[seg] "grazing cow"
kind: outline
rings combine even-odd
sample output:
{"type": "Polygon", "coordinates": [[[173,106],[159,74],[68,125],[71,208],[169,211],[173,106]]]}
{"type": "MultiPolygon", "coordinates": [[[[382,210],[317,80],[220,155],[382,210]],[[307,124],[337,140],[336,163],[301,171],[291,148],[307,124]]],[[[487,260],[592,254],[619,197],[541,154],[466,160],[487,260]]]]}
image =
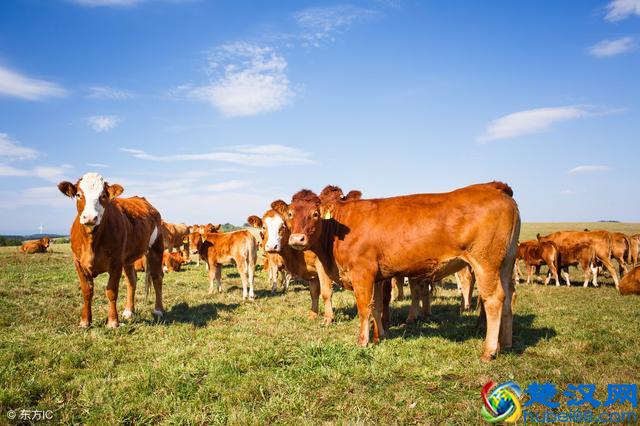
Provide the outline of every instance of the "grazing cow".
{"type": "Polygon", "coordinates": [[[640,295],[640,266],[633,269],[628,273],[621,279],[619,287],[619,291],[621,295],[628,295],[633,294],[640,295]]]}
{"type": "Polygon", "coordinates": [[[18,250],[26,254],[46,253],[48,248],[50,244],[50,240],[48,237],[44,237],[38,240],[25,241],[18,250]]]}
{"type": "Polygon", "coordinates": [[[165,250],[163,254],[163,270],[166,274],[166,272],[176,272],[181,270],[182,264],[187,263],[183,256],[182,252],[177,252],[173,253],[165,250]]]}
{"type": "Polygon", "coordinates": [[[490,360],[502,348],[510,347],[512,343],[512,325],[511,300],[515,290],[511,277],[515,261],[517,240],[520,229],[520,219],[518,209],[509,186],[499,181],[462,188],[448,193],[434,194],[420,194],[380,199],[371,199],[324,202],[312,191],[302,190],[293,196],[291,204],[272,204],[272,208],[286,218],[287,226],[291,231],[288,243],[295,249],[312,251],[317,255],[329,276],[334,280],[354,290],[360,321],[359,345],[368,345],[371,313],[374,319],[374,342],[385,336],[382,323],[383,281],[396,275],[425,278],[434,283],[468,265],[472,265],[487,317],[487,333],[481,360],[490,360]]]}
{"type": "Polygon", "coordinates": [[[189,235],[189,246],[192,254],[197,254],[208,265],[209,294],[213,293],[213,283],[215,278],[218,285],[218,291],[222,292],[221,278],[223,264],[235,263],[241,278],[243,289],[243,300],[254,299],[254,275],[257,258],[257,243],[250,231],[246,230],[224,233],[206,233],[194,232],[189,235]]]}
{"type": "Polygon", "coordinates": [[[625,262],[631,262],[630,257],[630,249],[631,243],[628,236],[622,233],[618,232],[610,232],[612,241],[611,257],[617,261],[619,265],[619,273],[620,277],[621,277],[628,272],[628,269],[625,262]]]}
{"type": "Polygon", "coordinates": [[[310,251],[301,252],[290,247],[288,241],[290,232],[286,226],[284,218],[274,210],[268,210],[261,218],[257,216],[250,216],[247,220],[250,225],[260,230],[263,250],[267,253],[271,253],[280,255],[284,263],[285,268],[293,275],[309,282],[311,298],[311,309],[309,313],[309,319],[317,318],[319,311],[319,298],[321,294],[324,302],[324,314],[323,323],[327,325],[333,321],[332,294],[332,281],[324,272],[322,265],[315,254],[310,251]]]}
{"type": "Polygon", "coordinates": [[[274,253],[264,252],[264,262],[263,267],[267,272],[269,281],[272,283],[272,293],[275,293],[277,289],[278,279],[280,278],[285,291],[287,291],[291,279],[291,275],[287,270],[285,266],[285,262],[281,255],[274,253]]]}
{"type": "Polygon", "coordinates": [[[619,282],[618,275],[611,261],[611,234],[607,231],[559,231],[543,237],[538,234],[538,241],[543,242],[549,241],[553,242],[561,253],[568,247],[581,243],[591,244],[594,247],[597,260],[609,271],[614,281],[616,288],[618,288],[619,282]]]}
{"type": "Polygon", "coordinates": [[[65,181],[58,184],[59,190],[65,195],[76,199],[77,214],[71,228],[71,245],[75,267],[80,281],[84,302],[80,323],[80,327],[90,327],[92,320],[91,306],[94,290],[94,278],[105,271],[109,274],[106,292],[108,303],[108,327],[117,327],[119,324],[116,305],[120,278],[124,270],[127,283],[127,303],[122,317],[126,319],[131,318],[135,311],[135,299],[136,273],[134,269],[134,262],[146,253],[146,293],[152,280],[156,295],[154,314],[161,317],[164,312],[162,301],[162,255],[164,248],[161,227],[161,217],[157,210],[143,198],[138,197],[124,198],[117,198],[123,191],[123,187],[117,184],[109,185],[100,174],[87,173],[75,184],[65,181]]]}
{"type": "MultiPolygon", "coordinates": [[[[523,242],[518,245],[517,258],[524,261],[527,274],[526,284],[529,284],[535,267],[536,272],[539,273],[539,269],[543,264],[548,266],[549,274],[543,284],[548,285],[552,275],[555,278],[556,286],[560,286],[557,268],[558,247],[552,242],[548,241],[541,242],[537,240],[529,240],[523,242]]],[[[516,266],[516,281],[519,281],[518,273],[518,269],[516,266]]]]}
{"type": "Polygon", "coordinates": [[[174,224],[163,221],[162,226],[163,238],[165,246],[165,250],[172,252],[174,248],[181,252],[188,253],[188,244],[185,244],[184,239],[189,235],[189,227],[183,224],[174,224]]]}
{"type": "Polygon", "coordinates": [[[640,252],[640,234],[636,234],[629,237],[630,243],[631,244],[630,249],[630,263],[632,267],[637,266],[640,252]]]}
{"type": "Polygon", "coordinates": [[[589,277],[590,273],[593,278],[593,285],[597,288],[596,249],[591,243],[578,243],[573,245],[564,245],[559,251],[557,259],[557,264],[565,280],[568,287],[570,286],[570,279],[568,271],[569,267],[580,265],[584,273],[584,287],[588,287],[589,277]]]}

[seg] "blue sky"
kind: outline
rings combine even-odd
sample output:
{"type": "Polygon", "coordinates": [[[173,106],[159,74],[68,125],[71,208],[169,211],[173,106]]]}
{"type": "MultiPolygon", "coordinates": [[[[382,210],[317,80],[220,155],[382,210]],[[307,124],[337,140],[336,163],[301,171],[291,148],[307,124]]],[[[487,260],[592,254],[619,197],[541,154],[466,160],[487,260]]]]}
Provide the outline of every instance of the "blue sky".
{"type": "Polygon", "coordinates": [[[0,233],[33,233],[42,225],[48,232],[67,232],[76,210],[74,203],[58,192],[54,184],[63,179],[74,181],[88,171],[99,171],[109,182],[123,184],[126,195],[145,195],[170,222],[245,222],[247,215],[263,213],[273,199],[289,197],[304,186],[318,191],[328,183],[362,190],[367,197],[443,191],[496,178],[512,185],[524,221],[584,221],[606,219],[640,222],[640,199],[637,195],[640,123],[640,0],[560,2],[451,1],[269,2],[178,0],[7,0],[0,2],[0,233]]]}

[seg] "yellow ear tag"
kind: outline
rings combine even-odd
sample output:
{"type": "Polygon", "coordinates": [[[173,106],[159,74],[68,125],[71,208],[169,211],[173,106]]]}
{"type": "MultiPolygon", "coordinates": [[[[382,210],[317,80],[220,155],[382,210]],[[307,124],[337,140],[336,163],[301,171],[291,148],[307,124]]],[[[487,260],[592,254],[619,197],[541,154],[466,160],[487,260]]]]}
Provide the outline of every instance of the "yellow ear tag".
{"type": "Polygon", "coordinates": [[[328,220],[332,218],[331,212],[332,211],[328,210],[325,212],[324,219],[328,220]]]}
{"type": "Polygon", "coordinates": [[[203,233],[201,236],[202,242],[206,241],[206,237],[203,233]]]}

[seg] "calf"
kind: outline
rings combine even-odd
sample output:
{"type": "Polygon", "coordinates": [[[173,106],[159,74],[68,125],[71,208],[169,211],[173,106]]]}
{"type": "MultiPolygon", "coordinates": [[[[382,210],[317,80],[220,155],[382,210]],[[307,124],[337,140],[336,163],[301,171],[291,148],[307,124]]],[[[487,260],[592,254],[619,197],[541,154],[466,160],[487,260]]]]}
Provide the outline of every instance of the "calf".
{"type": "Polygon", "coordinates": [[[596,251],[594,246],[588,243],[578,243],[578,244],[562,246],[559,252],[558,259],[558,266],[565,280],[568,287],[570,286],[570,279],[568,271],[569,267],[579,265],[582,267],[584,274],[584,287],[588,286],[590,272],[593,276],[593,285],[597,287],[596,255],[596,251]]]}
{"type": "MultiPolygon", "coordinates": [[[[543,284],[548,284],[552,275],[555,278],[556,286],[560,286],[557,268],[558,247],[551,241],[547,241],[541,242],[537,240],[529,240],[523,242],[518,245],[517,258],[524,261],[527,274],[527,279],[526,284],[530,283],[534,268],[539,272],[540,266],[545,265],[549,268],[549,274],[543,284]]],[[[518,270],[516,266],[516,281],[519,281],[518,276],[518,270]]]]}
{"type": "Polygon", "coordinates": [[[607,231],[559,231],[543,237],[538,234],[538,240],[541,242],[552,241],[561,253],[571,246],[582,243],[589,244],[593,246],[597,260],[608,270],[612,277],[617,289],[619,281],[618,275],[611,261],[611,255],[612,239],[611,234],[607,231]]]}
{"type": "Polygon", "coordinates": [[[487,318],[487,333],[481,360],[488,360],[502,348],[510,347],[512,342],[512,324],[511,301],[514,289],[511,277],[515,261],[517,238],[520,228],[520,216],[510,188],[499,181],[467,187],[443,194],[421,194],[379,199],[323,201],[310,190],[302,190],[293,196],[291,204],[272,204],[272,208],[286,218],[287,226],[291,231],[288,243],[295,249],[313,251],[319,258],[325,270],[332,279],[354,290],[360,319],[359,345],[366,346],[369,340],[370,316],[374,317],[374,341],[384,337],[384,328],[382,324],[383,281],[396,275],[427,278],[431,282],[437,281],[469,265],[474,269],[487,318]]]}
{"type": "Polygon", "coordinates": [[[274,253],[264,252],[264,262],[263,267],[267,272],[269,281],[272,283],[272,293],[276,293],[279,276],[280,277],[285,291],[287,291],[291,278],[291,274],[287,271],[284,260],[281,255],[274,253]]]}
{"type": "Polygon", "coordinates": [[[187,263],[183,256],[181,252],[173,253],[165,250],[163,254],[163,270],[166,274],[166,272],[176,272],[181,270],[182,264],[187,263]]]}
{"type": "Polygon", "coordinates": [[[621,279],[619,289],[620,295],[628,295],[633,294],[640,295],[640,266],[633,269],[621,279]]]}
{"type": "Polygon", "coordinates": [[[124,269],[127,285],[127,303],[122,317],[126,319],[131,318],[135,311],[135,298],[136,276],[134,261],[146,254],[146,273],[145,294],[152,280],[156,295],[154,314],[161,317],[164,312],[162,304],[162,255],[164,248],[161,227],[161,217],[157,210],[143,198],[138,197],[124,198],[117,198],[123,191],[123,187],[117,184],[109,185],[100,174],[87,173],[74,184],[65,181],[58,184],[59,190],[65,195],[76,199],[77,214],[71,228],[71,246],[75,267],[79,278],[84,300],[80,327],[90,327],[92,320],[92,311],[91,307],[94,290],[94,278],[105,271],[109,274],[106,292],[108,303],[108,327],[117,327],[119,323],[116,306],[120,278],[124,269]]]}
{"type": "Polygon", "coordinates": [[[50,245],[50,240],[48,237],[44,237],[38,240],[29,241],[25,241],[18,250],[26,254],[45,253],[50,245]]]}
{"type": "Polygon", "coordinates": [[[165,250],[171,252],[175,249],[188,254],[188,244],[184,244],[184,239],[189,235],[189,227],[183,224],[174,224],[163,221],[162,226],[163,238],[165,246],[165,250]]]}
{"type": "Polygon", "coordinates": [[[250,231],[246,230],[224,233],[206,233],[194,232],[189,235],[189,246],[192,254],[198,254],[201,259],[205,261],[208,267],[209,294],[213,293],[214,277],[218,285],[218,291],[222,292],[221,277],[223,264],[235,263],[243,285],[243,300],[254,299],[254,274],[257,257],[257,243],[250,231]],[[247,284],[250,289],[247,291],[247,284]]]}

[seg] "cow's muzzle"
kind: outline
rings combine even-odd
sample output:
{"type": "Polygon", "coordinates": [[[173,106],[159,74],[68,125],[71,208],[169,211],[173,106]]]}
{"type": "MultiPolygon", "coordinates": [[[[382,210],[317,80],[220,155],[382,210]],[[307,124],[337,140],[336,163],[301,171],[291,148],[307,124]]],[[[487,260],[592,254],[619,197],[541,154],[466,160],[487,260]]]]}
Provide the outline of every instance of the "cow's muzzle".
{"type": "Polygon", "coordinates": [[[289,245],[293,248],[297,250],[304,250],[308,248],[308,241],[309,241],[306,235],[304,234],[299,233],[295,234],[291,234],[289,238],[289,245]]]}

